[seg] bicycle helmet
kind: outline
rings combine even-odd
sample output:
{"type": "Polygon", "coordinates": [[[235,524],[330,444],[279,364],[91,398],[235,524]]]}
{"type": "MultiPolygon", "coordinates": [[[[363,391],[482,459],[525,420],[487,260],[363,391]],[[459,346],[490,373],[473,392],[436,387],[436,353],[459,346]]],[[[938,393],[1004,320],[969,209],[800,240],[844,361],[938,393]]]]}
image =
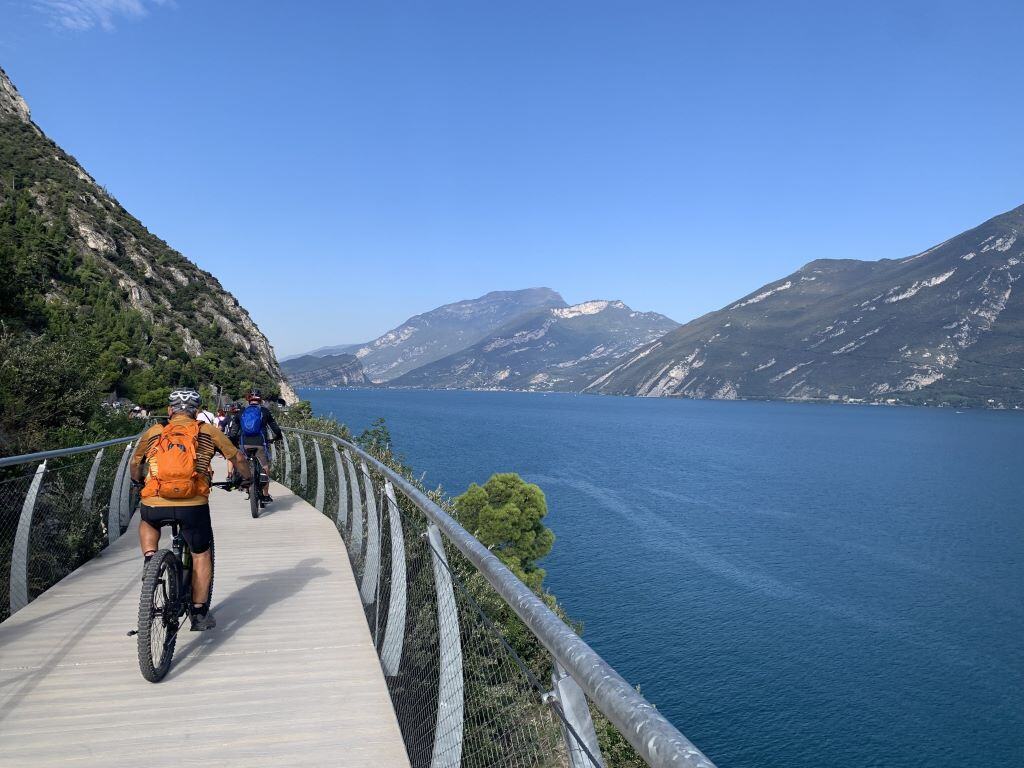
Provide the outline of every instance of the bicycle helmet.
{"type": "Polygon", "coordinates": [[[247,398],[248,402],[262,402],[262,397],[261,392],[258,388],[254,388],[249,391],[247,398]]]}
{"type": "Polygon", "coordinates": [[[171,392],[168,398],[169,405],[173,410],[178,411],[190,410],[194,411],[198,409],[201,403],[201,397],[199,393],[192,389],[179,389],[171,392]]]}

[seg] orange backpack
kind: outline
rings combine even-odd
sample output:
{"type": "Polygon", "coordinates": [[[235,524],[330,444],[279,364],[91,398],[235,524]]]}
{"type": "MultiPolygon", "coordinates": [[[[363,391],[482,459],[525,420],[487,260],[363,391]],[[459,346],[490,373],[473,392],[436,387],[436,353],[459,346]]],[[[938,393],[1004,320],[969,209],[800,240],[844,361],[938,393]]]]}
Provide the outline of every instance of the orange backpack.
{"type": "Polygon", "coordinates": [[[189,498],[206,492],[197,471],[197,450],[200,424],[196,421],[184,424],[168,423],[163,429],[155,444],[148,453],[149,472],[145,486],[141,494],[143,498],[158,496],[164,499],[174,500],[189,498]]]}

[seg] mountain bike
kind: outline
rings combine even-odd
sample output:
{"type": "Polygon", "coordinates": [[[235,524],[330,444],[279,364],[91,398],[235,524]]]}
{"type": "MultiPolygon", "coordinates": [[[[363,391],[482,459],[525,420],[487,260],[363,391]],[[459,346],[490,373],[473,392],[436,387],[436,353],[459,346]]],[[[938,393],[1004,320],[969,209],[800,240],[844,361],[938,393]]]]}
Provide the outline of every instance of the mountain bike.
{"type": "MultiPolygon", "coordinates": [[[[140,598],[137,629],[127,633],[137,637],[140,671],[146,680],[155,683],[163,679],[170,667],[178,633],[192,606],[192,554],[182,533],[180,523],[171,522],[172,540],[171,549],[161,549],[154,554],[145,569],[140,598]]],[[[230,491],[237,485],[232,481],[210,484],[230,491]]],[[[207,603],[212,601],[214,572],[212,571],[207,603]]],[[[210,540],[211,567],[215,564],[214,542],[210,540]]]]}
{"type": "Polygon", "coordinates": [[[254,481],[249,487],[249,499],[252,518],[258,518],[261,510],[267,503],[262,490],[264,485],[269,482],[269,477],[263,469],[256,455],[257,447],[249,446],[244,447],[250,471],[250,478],[259,478],[258,482],[254,481]]]}

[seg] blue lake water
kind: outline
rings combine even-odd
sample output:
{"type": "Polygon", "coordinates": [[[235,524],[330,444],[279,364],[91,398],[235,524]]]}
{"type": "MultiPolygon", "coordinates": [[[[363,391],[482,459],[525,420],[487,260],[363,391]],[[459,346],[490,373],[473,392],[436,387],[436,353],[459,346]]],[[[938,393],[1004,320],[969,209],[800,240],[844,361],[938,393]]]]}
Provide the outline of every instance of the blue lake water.
{"type": "Polygon", "coordinates": [[[546,492],[556,545],[545,563],[548,585],[572,616],[585,622],[584,638],[722,768],[857,766],[1022,766],[1024,758],[1024,414],[1001,412],[619,398],[513,393],[345,390],[303,392],[319,414],[332,415],[357,431],[385,416],[398,452],[431,484],[456,493],[498,471],[516,471],[546,492]]]}

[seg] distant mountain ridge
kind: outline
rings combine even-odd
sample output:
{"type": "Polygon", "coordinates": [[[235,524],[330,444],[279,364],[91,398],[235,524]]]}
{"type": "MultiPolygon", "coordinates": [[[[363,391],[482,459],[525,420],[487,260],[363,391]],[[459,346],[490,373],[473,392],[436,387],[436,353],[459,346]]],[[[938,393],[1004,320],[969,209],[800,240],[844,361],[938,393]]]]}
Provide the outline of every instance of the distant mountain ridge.
{"type": "Polygon", "coordinates": [[[678,327],[678,323],[662,315],[651,312],[636,312],[620,301],[597,300],[566,307],[554,307],[518,318],[475,344],[444,358],[419,367],[388,383],[397,387],[526,390],[537,391],[580,391],[613,363],[639,347],[678,327]]]}
{"type": "Polygon", "coordinates": [[[1007,406],[1024,404],[1024,295],[1014,287],[1024,272],[1024,206],[1020,206],[919,254],[897,260],[868,261],[819,259],[778,281],[770,283],[722,309],[693,320],[644,347],[591,382],[584,390],[597,393],[727,399],[749,398],[1007,406]]]}
{"type": "Polygon", "coordinates": [[[542,287],[510,291],[494,291],[478,298],[451,303],[412,317],[399,326],[366,344],[324,348],[308,354],[319,356],[321,351],[332,354],[351,353],[360,361],[368,379],[376,383],[386,382],[414,369],[472,345],[492,332],[517,318],[541,309],[566,306],[564,299],[555,291],[542,287]]]}
{"type": "Polygon", "coordinates": [[[296,387],[336,387],[359,386],[368,384],[364,369],[357,358],[349,354],[319,356],[307,355],[286,360],[280,365],[290,383],[296,387]]]}

